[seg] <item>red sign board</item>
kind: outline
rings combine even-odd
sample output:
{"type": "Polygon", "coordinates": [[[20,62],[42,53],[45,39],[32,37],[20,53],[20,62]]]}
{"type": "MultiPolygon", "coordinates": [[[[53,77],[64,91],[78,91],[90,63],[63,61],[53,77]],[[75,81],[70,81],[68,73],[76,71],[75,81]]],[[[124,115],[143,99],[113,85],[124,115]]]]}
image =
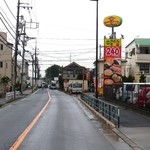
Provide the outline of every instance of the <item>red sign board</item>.
{"type": "Polygon", "coordinates": [[[121,55],[121,39],[109,39],[105,38],[104,41],[104,85],[109,85],[117,83],[120,83],[121,81],[121,59],[120,61],[121,55]]]}

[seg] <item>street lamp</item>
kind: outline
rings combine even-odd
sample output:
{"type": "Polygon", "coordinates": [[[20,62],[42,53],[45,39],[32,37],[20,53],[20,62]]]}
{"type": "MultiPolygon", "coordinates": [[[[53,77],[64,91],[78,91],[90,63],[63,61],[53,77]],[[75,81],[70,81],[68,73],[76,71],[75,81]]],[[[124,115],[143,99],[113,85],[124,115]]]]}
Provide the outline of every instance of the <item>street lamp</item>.
{"type": "Polygon", "coordinates": [[[95,83],[96,81],[95,85],[96,89],[95,90],[95,97],[98,98],[98,0],[90,0],[92,1],[96,1],[96,54],[95,67],[96,79],[95,83]]]}

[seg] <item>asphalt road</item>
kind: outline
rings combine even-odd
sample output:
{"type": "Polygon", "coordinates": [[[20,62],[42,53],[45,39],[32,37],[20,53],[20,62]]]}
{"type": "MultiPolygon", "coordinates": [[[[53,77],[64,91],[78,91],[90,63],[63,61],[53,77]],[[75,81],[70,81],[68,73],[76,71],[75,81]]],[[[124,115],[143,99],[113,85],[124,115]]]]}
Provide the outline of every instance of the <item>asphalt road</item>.
{"type": "Polygon", "coordinates": [[[84,107],[78,101],[76,96],[71,96],[57,90],[45,90],[40,89],[40,90],[26,98],[17,101],[7,105],[0,109],[0,150],[9,150],[11,146],[15,143],[18,138],[22,133],[28,126],[42,109],[49,100],[48,93],[49,92],[51,96],[51,101],[43,112],[40,117],[30,130],[23,135],[25,137],[21,142],[20,138],[18,141],[20,141],[19,150],[121,150],[131,150],[131,148],[121,140],[118,136],[113,133],[108,129],[101,123],[84,107]]]}

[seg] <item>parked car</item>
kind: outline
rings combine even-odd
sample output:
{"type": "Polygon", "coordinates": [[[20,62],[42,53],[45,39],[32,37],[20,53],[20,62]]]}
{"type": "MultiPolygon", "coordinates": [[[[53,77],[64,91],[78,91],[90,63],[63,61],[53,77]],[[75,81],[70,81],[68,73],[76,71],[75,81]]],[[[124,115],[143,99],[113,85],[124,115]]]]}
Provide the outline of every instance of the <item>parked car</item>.
{"type": "Polygon", "coordinates": [[[125,84],[124,83],[123,87],[119,87],[116,92],[116,99],[118,100],[122,100],[122,101],[135,104],[136,102],[137,96],[137,92],[138,92],[136,87],[134,86],[129,86],[125,84]]]}
{"type": "Polygon", "coordinates": [[[146,96],[146,102],[145,106],[146,108],[150,109],[150,91],[149,91],[146,96]]]}
{"type": "Polygon", "coordinates": [[[136,103],[138,107],[145,107],[146,105],[146,107],[150,104],[149,100],[150,102],[150,87],[142,87],[139,92],[139,95],[138,95],[136,103]]]}
{"type": "Polygon", "coordinates": [[[57,89],[56,84],[52,84],[48,87],[53,90],[57,89]]]}

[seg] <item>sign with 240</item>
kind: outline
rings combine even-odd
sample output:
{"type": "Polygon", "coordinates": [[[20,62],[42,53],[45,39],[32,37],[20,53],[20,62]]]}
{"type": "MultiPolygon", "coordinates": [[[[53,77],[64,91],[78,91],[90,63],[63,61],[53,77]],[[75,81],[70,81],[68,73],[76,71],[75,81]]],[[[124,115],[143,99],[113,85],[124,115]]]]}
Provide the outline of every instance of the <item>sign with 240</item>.
{"type": "Polygon", "coordinates": [[[114,57],[112,58],[116,57],[114,58],[120,58],[121,56],[121,51],[120,47],[105,47],[105,57],[114,57]]]}
{"type": "Polygon", "coordinates": [[[121,39],[111,39],[105,38],[104,41],[104,58],[109,57],[117,58],[121,58],[121,39]]]}
{"type": "Polygon", "coordinates": [[[121,39],[112,39],[104,38],[104,85],[109,85],[121,83],[122,80],[121,75],[121,58],[120,60],[121,56],[121,39]]]}

